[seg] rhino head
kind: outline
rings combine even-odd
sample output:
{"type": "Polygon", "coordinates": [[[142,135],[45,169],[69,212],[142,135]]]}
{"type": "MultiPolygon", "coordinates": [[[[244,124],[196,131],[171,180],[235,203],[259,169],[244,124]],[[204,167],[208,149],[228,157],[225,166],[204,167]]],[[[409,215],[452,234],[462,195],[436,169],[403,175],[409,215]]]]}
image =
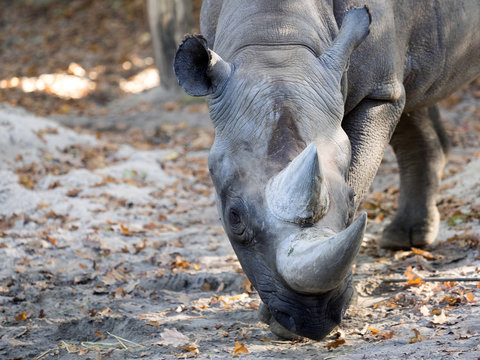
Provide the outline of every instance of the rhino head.
{"type": "Polygon", "coordinates": [[[351,53],[368,34],[370,16],[365,7],[347,11],[337,35],[328,48],[319,55],[306,46],[281,45],[275,46],[248,45],[226,61],[213,51],[202,36],[188,36],[179,47],[175,58],[174,67],[179,83],[188,94],[195,96],[207,96],[211,117],[215,130],[215,140],[209,156],[209,169],[215,187],[218,211],[224,228],[246,274],[271,314],[272,320],[292,333],[314,339],[322,339],[340,322],[352,296],[351,266],[360,247],[366,224],[365,213],[353,221],[355,211],[354,194],[347,182],[350,159],[350,141],[341,126],[346,88],[346,71],[351,53]]]}

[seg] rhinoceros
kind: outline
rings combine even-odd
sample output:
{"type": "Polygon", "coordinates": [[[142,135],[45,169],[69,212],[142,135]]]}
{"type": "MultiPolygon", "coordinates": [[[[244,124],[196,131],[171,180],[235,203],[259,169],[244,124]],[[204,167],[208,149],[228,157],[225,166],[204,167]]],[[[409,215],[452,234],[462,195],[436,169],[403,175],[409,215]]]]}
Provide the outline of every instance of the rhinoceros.
{"type": "Polygon", "coordinates": [[[366,226],[365,212],[356,217],[356,210],[374,178],[387,145],[392,145],[398,161],[400,176],[400,196],[397,215],[383,233],[380,246],[395,249],[433,245],[438,232],[439,218],[435,198],[449,150],[448,140],[441,123],[436,103],[476,77],[480,71],[480,4],[474,0],[403,0],[366,0],[362,3],[346,0],[205,0],[201,10],[201,35],[188,35],[178,48],[174,62],[174,69],[179,83],[189,95],[206,97],[216,136],[209,157],[209,169],[215,189],[217,206],[223,226],[244,271],[262,300],[261,316],[275,334],[284,337],[300,336],[321,340],[340,322],[352,297],[352,264],[360,247],[366,226]]]}

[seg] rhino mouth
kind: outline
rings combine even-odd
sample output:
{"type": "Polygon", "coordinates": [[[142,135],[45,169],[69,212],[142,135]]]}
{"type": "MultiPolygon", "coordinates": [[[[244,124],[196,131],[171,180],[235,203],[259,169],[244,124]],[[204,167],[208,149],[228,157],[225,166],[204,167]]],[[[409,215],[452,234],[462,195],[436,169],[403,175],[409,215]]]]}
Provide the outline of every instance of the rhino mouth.
{"type": "MultiPolygon", "coordinates": [[[[286,329],[295,334],[317,340],[324,338],[336,326],[340,323],[353,295],[351,268],[352,263],[361,245],[366,225],[366,214],[364,213],[346,229],[336,234],[311,227],[286,238],[277,249],[276,266],[277,273],[281,279],[281,283],[274,297],[266,297],[266,304],[275,320],[286,329]]],[[[263,291],[260,285],[258,290],[262,298],[263,291]]]]}
{"type": "MultiPolygon", "coordinates": [[[[274,294],[270,293],[265,293],[262,289],[258,289],[260,296],[264,302],[274,320],[290,333],[315,340],[320,340],[327,336],[342,320],[345,312],[349,305],[354,292],[352,285],[352,278],[350,273],[337,288],[322,294],[312,295],[300,294],[292,291],[286,288],[282,288],[274,294]]],[[[276,327],[271,326],[272,331],[281,337],[286,337],[285,332],[280,332],[276,331],[276,327]]],[[[271,319],[269,324],[272,325],[271,319]]]]}

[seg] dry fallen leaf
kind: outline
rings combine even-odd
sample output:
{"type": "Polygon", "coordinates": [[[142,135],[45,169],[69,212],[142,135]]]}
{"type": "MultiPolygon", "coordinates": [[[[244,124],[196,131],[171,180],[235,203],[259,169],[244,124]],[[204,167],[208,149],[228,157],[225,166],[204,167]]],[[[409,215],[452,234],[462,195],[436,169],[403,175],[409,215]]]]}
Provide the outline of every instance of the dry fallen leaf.
{"type": "Polygon", "coordinates": [[[443,312],[443,308],[441,312],[439,315],[434,315],[433,318],[432,323],[436,325],[445,324],[443,323],[447,322],[447,318],[444,311],[443,312]]]}
{"type": "Polygon", "coordinates": [[[69,190],[66,195],[69,197],[77,197],[78,195],[82,190],[77,188],[76,188],[69,190]]]}
{"type": "Polygon", "coordinates": [[[165,156],[163,160],[165,161],[169,161],[177,159],[179,156],[179,154],[175,152],[173,152],[165,156]]]}
{"type": "Polygon", "coordinates": [[[337,339],[333,341],[326,344],[325,347],[329,350],[331,350],[333,348],[337,348],[337,347],[346,343],[346,341],[345,339],[340,337],[340,338],[337,339]]]}
{"type": "Polygon", "coordinates": [[[427,259],[434,260],[437,258],[434,255],[427,251],[416,248],[413,247],[411,250],[414,254],[420,255],[427,259]]]}
{"type": "Polygon", "coordinates": [[[141,250],[145,249],[145,248],[147,245],[147,240],[145,237],[140,244],[134,245],[135,250],[135,254],[139,253],[141,250]]]}
{"type": "Polygon", "coordinates": [[[49,212],[45,214],[45,217],[51,219],[60,219],[64,218],[64,216],[55,212],[56,211],[50,210],[49,212]]]}
{"type": "Polygon", "coordinates": [[[425,305],[423,305],[420,309],[421,314],[424,316],[428,316],[430,313],[430,312],[427,306],[425,305]]]}
{"type": "Polygon", "coordinates": [[[121,286],[118,286],[114,292],[114,295],[116,299],[120,299],[125,297],[127,293],[126,293],[125,289],[121,286]]]}
{"type": "Polygon", "coordinates": [[[470,302],[474,302],[475,300],[475,295],[471,292],[467,292],[469,293],[465,294],[465,296],[469,303],[470,302]]]}
{"type": "Polygon", "coordinates": [[[391,330],[389,331],[383,331],[381,332],[381,336],[385,338],[386,339],[391,339],[396,333],[395,331],[391,330]]]}
{"type": "Polygon", "coordinates": [[[375,329],[369,326],[367,326],[367,329],[371,331],[373,335],[378,335],[380,338],[380,336],[386,339],[389,339],[393,337],[394,334],[395,336],[395,331],[392,330],[388,331],[383,331],[375,329]]]}
{"type": "Polygon", "coordinates": [[[454,281],[445,281],[444,284],[445,288],[449,289],[455,286],[456,282],[454,281]]]}
{"type": "Polygon", "coordinates": [[[17,316],[16,314],[15,320],[18,321],[26,321],[27,319],[27,317],[25,313],[23,311],[21,314],[20,312],[17,316]]]}
{"type": "Polygon", "coordinates": [[[416,343],[426,339],[416,328],[411,329],[415,332],[415,336],[410,339],[409,344],[416,343]]]}
{"type": "Polygon", "coordinates": [[[194,355],[199,354],[199,350],[196,344],[191,344],[189,345],[182,346],[182,349],[186,351],[188,351],[194,355]]]}
{"type": "Polygon", "coordinates": [[[228,297],[228,301],[232,301],[230,302],[245,300],[245,299],[247,296],[243,293],[241,294],[233,295],[228,297]]]}
{"type": "Polygon", "coordinates": [[[459,297],[445,296],[440,302],[440,303],[447,302],[450,306],[454,306],[461,303],[462,299],[463,298],[459,297]]]}
{"type": "Polygon", "coordinates": [[[406,272],[403,274],[407,277],[408,281],[408,285],[417,285],[421,283],[422,283],[422,278],[418,275],[412,271],[412,267],[410,265],[408,268],[407,266],[406,272]]]}
{"type": "Polygon", "coordinates": [[[158,327],[162,326],[162,323],[156,320],[153,320],[147,323],[147,324],[151,326],[158,327]]]}
{"type": "Polygon", "coordinates": [[[251,302],[250,304],[250,308],[255,309],[253,310],[258,310],[259,308],[259,304],[254,302],[251,302]]]}
{"type": "Polygon", "coordinates": [[[245,278],[242,282],[242,286],[245,290],[245,292],[250,293],[252,293],[253,292],[252,285],[248,278],[245,278]]]}
{"type": "Polygon", "coordinates": [[[190,341],[188,337],[184,335],[174,328],[172,329],[165,329],[160,335],[163,343],[167,345],[171,345],[177,347],[186,345],[190,343],[190,341]]]}
{"type": "Polygon", "coordinates": [[[56,238],[48,236],[46,236],[46,240],[50,242],[51,244],[56,245],[56,241],[57,242],[56,238]]]}
{"type": "Polygon", "coordinates": [[[175,312],[180,313],[188,310],[186,306],[182,304],[183,305],[179,305],[175,310],[175,312]]]}
{"type": "Polygon", "coordinates": [[[104,339],[104,335],[99,331],[94,331],[94,333],[100,337],[102,339],[104,339]]]}
{"type": "Polygon", "coordinates": [[[191,267],[190,263],[185,259],[179,255],[177,255],[175,260],[176,261],[172,262],[172,267],[175,268],[180,268],[187,269],[191,267]]]}
{"type": "Polygon", "coordinates": [[[122,224],[120,224],[120,230],[123,235],[128,236],[132,236],[132,232],[128,229],[128,227],[122,224]]]}
{"type": "Polygon", "coordinates": [[[431,315],[435,315],[441,313],[442,309],[432,309],[430,312],[431,315]]]}
{"type": "Polygon", "coordinates": [[[33,190],[35,186],[35,182],[34,181],[30,176],[25,175],[20,177],[19,178],[19,183],[28,189],[33,190]]]}
{"type": "Polygon", "coordinates": [[[243,343],[239,343],[237,340],[235,343],[234,354],[238,354],[240,353],[247,354],[248,352],[248,350],[243,343]]]}

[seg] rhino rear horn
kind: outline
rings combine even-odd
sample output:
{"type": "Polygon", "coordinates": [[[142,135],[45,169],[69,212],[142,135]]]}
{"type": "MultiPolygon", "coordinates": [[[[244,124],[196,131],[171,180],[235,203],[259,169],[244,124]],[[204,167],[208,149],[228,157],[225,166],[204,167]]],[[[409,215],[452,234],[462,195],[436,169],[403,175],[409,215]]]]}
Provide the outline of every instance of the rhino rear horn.
{"type": "Polygon", "coordinates": [[[280,219],[285,221],[292,222],[302,225],[312,225],[327,212],[329,201],[325,180],[318,157],[316,146],[312,143],[304,150],[284,169],[269,181],[266,188],[266,199],[270,209],[275,216],[280,219]]]}
{"type": "Polygon", "coordinates": [[[212,94],[230,77],[232,70],[231,64],[221,59],[221,57],[210,49],[205,38],[200,35],[190,35],[186,37],[177,50],[174,61],[174,70],[178,80],[179,85],[190,95],[195,96],[204,96],[212,94]]]}
{"type": "Polygon", "coordinates": [[[326,67],[333,71],[337,76],[339,81],[347,68],[351,54],[361,43],[369,33],[369,29],[372,19],[368,6],[364,6],[359,8],[352,8],[346,11],[338,34],[330,48],[329,48],[319,57],[326,67]]]}

